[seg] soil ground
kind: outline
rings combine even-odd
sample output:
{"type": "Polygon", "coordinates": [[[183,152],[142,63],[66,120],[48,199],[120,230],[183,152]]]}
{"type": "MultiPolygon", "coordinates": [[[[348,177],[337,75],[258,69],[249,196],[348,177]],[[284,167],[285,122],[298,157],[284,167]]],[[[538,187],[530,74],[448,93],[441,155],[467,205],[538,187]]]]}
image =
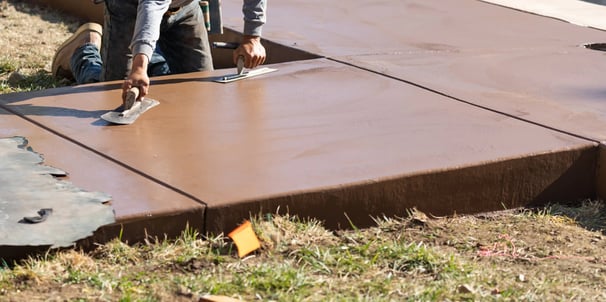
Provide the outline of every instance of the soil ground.
{"type": "MultiPolygon", "coordinates": [[[[74,250],[56,251],[19,263],[0,263],[0,301],[143,300],[197,301],[205,294],[223,295],[248,300],[314,301],[337,300],[372,300],[389,301],[412,300],[551,300],[606,301],[606,238],[603,230],[606,225],[606,209],[601,201],[578,201],[575,206],[553,204],[537,209],[514,209],[480,215],[434,218],[413,210],[405,218],[377,218],[377,227],[336,231],[325,230],[320,222],[285,216],[252,217],[255,230],[261,240],[263,249],[241,260],[234,253],[235,248],[228,238],[221,236],[209,238],[188,230],[179,238],[128,245],[117,240],[103,245],[91,253],[74,250]]],[[[0,4],[0,93],[39,89],[72,84],[54,79],[50,74],[50,65],[55,49],[76,29],[80,22],[51,10],[16,1],[2,0],[0,4]]]]}

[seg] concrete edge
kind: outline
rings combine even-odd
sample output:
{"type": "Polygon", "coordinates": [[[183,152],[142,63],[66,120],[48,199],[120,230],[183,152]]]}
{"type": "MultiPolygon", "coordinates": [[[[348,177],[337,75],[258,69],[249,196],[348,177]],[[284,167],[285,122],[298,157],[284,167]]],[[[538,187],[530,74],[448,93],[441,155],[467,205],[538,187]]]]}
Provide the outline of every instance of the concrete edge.
{"type": "Polygon", "coordinates": [[[471,214],[523,207],[544,205],[553,202],[571,202],[596,197],[596,170],[598,158],[598,146],[586,146],[580,148],[505,160],[473,166],[407,176],[375,182],[269,198],[254,201],[238,202],[221,206],[214,206],[210,202],[207,212],[207,231],[214,234],[236,227],[245,218],[270,213],[295,215],[301,218],[313,218],[323,222],[328,229],[351,228],[350,222],[357,227],[365,227],[374,225],[374,218],[385,216],[406,216],[409,209],[416,208],[431,215],[442,216],[458,214],[471,214]]]}

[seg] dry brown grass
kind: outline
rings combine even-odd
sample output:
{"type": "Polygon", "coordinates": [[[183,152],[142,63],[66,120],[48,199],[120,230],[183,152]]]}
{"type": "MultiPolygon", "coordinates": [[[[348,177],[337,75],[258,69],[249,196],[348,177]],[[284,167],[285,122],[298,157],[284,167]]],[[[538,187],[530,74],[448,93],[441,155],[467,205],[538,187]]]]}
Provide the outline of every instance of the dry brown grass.
{"type": "Polygon", "coordinates": [[[50,75],[52,58],[59,45],[69,37],[79,24],[77,19],[65,16],[47,8],[27,4],[20,1],[11,1],[1,0],[0,5],[0,30],[1,34],[0,45],[0,93],[37,89],[41,89],[68,84],[56,82],[50,75]]]}

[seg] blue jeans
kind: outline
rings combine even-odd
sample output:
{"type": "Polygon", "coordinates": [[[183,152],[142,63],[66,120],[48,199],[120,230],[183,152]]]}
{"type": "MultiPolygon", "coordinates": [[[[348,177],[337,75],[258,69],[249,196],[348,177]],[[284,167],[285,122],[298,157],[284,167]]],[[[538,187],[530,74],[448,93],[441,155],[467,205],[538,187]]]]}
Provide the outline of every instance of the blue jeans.
{"type": "MultiPolygon", "coordinates": [[[[212,57],[207,32],[204,25],[204,17],[198,1],[196,0],[182,8],[174,14],[167,14],[163,17],[160,29],[160,37],[157,42],[156,49],[149,63],[148,70],[148,75],[153,76],[209,70],[213,69],[212,57]]],[[[125,78],[130,72],[132,56],[129,48],[134,30],[136,20],[138,0],[105,0],[104,30],[101,51],[97,50],[97,56],[91,54],[96,47],[90,45],[79,48],[74,54],[71,60],[80,61],[78,69],[74,63],[72,70],[77,83],[81,84],[99,81],[120,80],[125,78]],[[97,64],[102,68],[97,71],[97,64]],[[94,75],[94,71],[99,73],[94,75]],[[77,75],[81,73],[81,78],[77,75]],[[88,64],[92,65],[84,67],[88,64]]]]}
{"type": "Polygon", "coordinates": [[[94,44],[88,43],[77,48],[71,58],[70,62],[71,70],[77,84],[81,84],[99,82],[103,64],[98,48],[94,44]]]}
{"type": "MultiPolygon", "coordinates": [[[[100,82],[102,73],[103,63],[99,50],[93,43],[88,43],[77,48],[71,58],[70,64],[76,83],[81,84],[100,82]]],[[[171,74],[169,67],[159,48],[156,48],[148,65],[148,77],[171,74]]]]}

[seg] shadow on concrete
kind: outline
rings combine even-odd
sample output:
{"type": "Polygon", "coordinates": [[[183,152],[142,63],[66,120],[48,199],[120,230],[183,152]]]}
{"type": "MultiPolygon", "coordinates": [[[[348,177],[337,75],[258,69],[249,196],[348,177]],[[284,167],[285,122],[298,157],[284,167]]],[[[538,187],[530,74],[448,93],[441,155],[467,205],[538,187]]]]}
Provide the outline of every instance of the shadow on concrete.
{"type": "Polygon", "coordinates": [[[580,1],[588,2],[601,5],[606,5],[606,0],[582,0],[580,1]]]}
{"type": "Polygon", "coordinates": [[[39,97],[60,96],[60,95],[84,93],[116,89],[120,88],[122,83],[115,83],[111,84],[105,83],[95,83],[97,84],[74,86],[68,86],[56,88],[25,92],[19,92],[0,95],[0,107],[4,105],[39,97]]]}
{"type": "Polygon", "coordinates": [[[27,115],[42,116],[72,117],[79,118],[87,118],[98,117],[109,110],[97,110],[89,111],[70,108],[61,107],[41,106],[26,104],[23,105],[7,105],[2,108],[10,112],[13,112],[17,114],[22,114],[27,113],[27,115]]]}

